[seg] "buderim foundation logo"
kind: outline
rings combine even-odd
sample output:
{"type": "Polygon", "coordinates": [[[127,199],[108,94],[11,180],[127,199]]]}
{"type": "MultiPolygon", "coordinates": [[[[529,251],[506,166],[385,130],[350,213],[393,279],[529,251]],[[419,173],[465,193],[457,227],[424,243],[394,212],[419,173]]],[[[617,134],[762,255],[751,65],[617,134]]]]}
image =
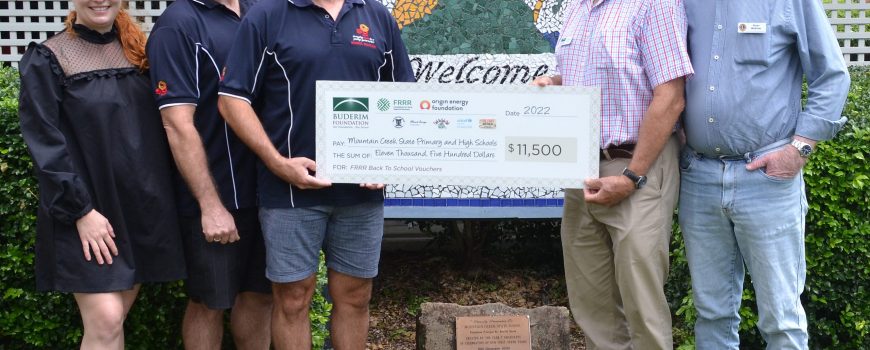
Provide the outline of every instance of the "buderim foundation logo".
{"type": "Polygon", "coordinates": [[[369,112],[369,98],[349,97],[333,97],[333,111],[350,112],[369,112]]]}

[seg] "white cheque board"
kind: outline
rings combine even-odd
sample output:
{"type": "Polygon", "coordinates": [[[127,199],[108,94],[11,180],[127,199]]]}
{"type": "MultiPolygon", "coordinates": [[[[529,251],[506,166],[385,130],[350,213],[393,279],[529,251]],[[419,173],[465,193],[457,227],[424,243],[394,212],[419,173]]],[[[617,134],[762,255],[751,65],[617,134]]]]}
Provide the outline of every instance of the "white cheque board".
{"type": "Polygon", "coordinates": [[[582,188],[583,179],[598,177],[600,121],[600,91],[596,88],[552,86],[544,88],[524,85],[474,85],[331,81],[317,81],[317,176],[338,183],[370,183],[434,185],[541,187],[582,188]]]}

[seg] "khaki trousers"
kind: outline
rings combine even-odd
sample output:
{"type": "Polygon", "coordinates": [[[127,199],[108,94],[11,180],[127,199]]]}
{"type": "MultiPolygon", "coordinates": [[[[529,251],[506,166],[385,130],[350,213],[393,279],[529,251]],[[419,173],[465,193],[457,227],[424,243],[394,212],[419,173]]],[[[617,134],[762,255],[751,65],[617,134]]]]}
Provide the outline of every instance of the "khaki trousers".
{"type": "MultiPolygon", "coordinates": [[[[672,136],[647,174],[649,180],[644,187],[613,207],[585,203],[582,190],[566,190],[561,232],[567,287],[571,312],[586,336],[588,349],[673,349],[670,312],[663,288],[669,268],[669,244],[672,228],[672,219],[679,192],[678,140],[672,136]]],[[[600,177],[620,176],[630,159],[601,160],[600,177]]]]}

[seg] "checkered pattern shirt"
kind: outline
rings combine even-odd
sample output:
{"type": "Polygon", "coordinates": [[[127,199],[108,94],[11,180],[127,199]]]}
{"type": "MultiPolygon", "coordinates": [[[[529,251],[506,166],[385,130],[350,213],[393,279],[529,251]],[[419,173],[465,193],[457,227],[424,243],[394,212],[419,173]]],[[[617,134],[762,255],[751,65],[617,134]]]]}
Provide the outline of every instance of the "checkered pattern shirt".
{"type": "Polygon", "coordinates": [[[594,5],[592,0],[573,0],[566,12],[564,24],[556,49],[557,71],[565,85],[597,86],[601,88],[601,147],[606,149],[610,145],[637,144],[641,122],[653,96],[653,90],[656,86],[677,78],[694,74],[686,48],[687,27],[685,11],[681,0],[603,0],[594,5]]]}

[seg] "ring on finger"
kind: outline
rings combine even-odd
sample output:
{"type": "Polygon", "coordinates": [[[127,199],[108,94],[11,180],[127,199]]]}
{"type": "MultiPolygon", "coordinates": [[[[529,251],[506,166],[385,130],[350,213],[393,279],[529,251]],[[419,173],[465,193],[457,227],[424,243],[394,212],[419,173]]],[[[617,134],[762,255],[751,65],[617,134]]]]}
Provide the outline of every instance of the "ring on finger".
{"type": "Polygon", "coordinates": [[[214,238],[213,240],[214,242],[218,242],[222,240],[219,238],[214,238]]]}

